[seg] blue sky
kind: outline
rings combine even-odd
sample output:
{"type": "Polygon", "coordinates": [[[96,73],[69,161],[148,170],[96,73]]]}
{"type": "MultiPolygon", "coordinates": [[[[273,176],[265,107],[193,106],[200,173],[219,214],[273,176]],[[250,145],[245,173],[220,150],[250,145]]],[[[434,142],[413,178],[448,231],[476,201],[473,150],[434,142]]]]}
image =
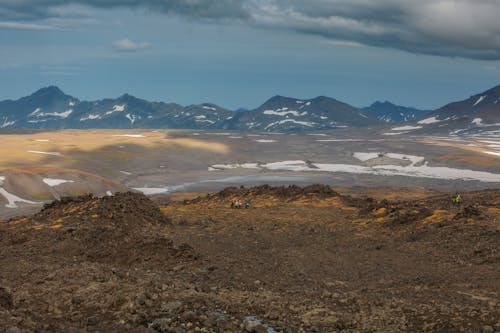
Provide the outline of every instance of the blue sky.
{"type": "Polygon", "coordinates": [[[327,95],[359,107],[368,105],[377,100],[389,100],[398,104],[432,109],[500,84],[500,22],[496,16],[500,9],[499,1],[437,0],[433,1],[355,0],[192,0],[188,1],[154,0],[81,0],[72,2],[59,0],[0,0],[0,99],[13,99],[29,94],[43,86],[56,84],[65,92],[81,99],[97,99],[129,93],[141,98],[189,104],[204,102],[212,102],[228,108],[254,108],[275,94],[304,98],[327,95]]]}

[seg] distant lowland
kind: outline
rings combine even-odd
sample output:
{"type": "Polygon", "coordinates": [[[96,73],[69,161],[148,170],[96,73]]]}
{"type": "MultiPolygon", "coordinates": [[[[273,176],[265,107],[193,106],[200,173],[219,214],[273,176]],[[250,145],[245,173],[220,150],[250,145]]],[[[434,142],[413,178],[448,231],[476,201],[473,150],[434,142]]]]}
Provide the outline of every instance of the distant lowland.
{"type": "Polygon", "coordinates": [[[376,102],[366,108],[358,108],[330,97],[320,96],[310,99],[293,98],[281,96],[274,96],[255,109],[230,110],[211,103],[207,103],[185,106],[176,103],[152,102],[126,94],[116,98],[110,98],[94,101],[84,101],[66,94],[56,86],[45,87],[28,96],[15,100],[5,100],[0,102],[0,129],[72,129],[105,128],[119,129],[140,128],[189,129],[256,131],[267,132],[299,132],[316,131],[355,127],[380,127],[385,135],[412,134],[433,134],[454,135],[480,133],[498,134],[500,126],[500,85],[460,101],[450,103],[435,110],[424,110],[396,105],[390,102],[376,102]]]}

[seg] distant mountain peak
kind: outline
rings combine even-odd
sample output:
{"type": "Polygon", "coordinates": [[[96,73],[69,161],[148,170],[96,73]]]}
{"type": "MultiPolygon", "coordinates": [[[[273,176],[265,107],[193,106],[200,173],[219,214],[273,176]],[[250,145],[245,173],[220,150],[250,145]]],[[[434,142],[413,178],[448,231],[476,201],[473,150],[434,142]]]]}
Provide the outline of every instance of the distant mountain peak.
{"type": "Polygon", "coordinates": [[[384,101],[377,101],[371,104],[370,107],[377,106],[395,106],[397,105],[387,100],[384,101]]]}
{"type": "Polygon", "coordinates": [[[50,85],[50,86],[45,87],[38,90],[30,96],[37,96],[41,97],[48,96],[67,96],[60,88],[54,85],[50,85]]]}

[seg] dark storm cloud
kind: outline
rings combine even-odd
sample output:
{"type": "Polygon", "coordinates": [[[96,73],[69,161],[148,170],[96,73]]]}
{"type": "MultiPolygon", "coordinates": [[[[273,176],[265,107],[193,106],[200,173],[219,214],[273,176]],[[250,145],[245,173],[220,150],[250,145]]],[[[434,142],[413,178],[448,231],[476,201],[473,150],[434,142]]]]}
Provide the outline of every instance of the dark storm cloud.
{"type": "Polygon", "coordinates": [[[246,13],[243,9],[243,1],[237,0],[76,0],[72,1],[62,0],[0,0],[0,16],[4,19],[41,19],[49,17],[54,13],[54,8],[62,7],[76,4],[108,9],[117,8],[142,8],[165,13],[173,13],[185,16],[196,18],[219,19],[239,17],[244,17],[246,13]]]}
{"type": "MultiPolygon", "coordinates": [[[[192,19],[238,21],[261,27],[290,30],[324,37],[333,40],[372,46],[397,49],[415,53],[481,59],[500,60],[500,21],[497,16],[500,11],[500,1],[495,0],[307,0],[115,0],[75,0],[70,3],[101,8],[140,8],[158,12],[175,14],[192,19]]],[[[69,1],[57,0],[0,0],[0,19],[6,21],[42,20],[52,17],[67,17],[72,11],[63,12],[69,1]]]]}

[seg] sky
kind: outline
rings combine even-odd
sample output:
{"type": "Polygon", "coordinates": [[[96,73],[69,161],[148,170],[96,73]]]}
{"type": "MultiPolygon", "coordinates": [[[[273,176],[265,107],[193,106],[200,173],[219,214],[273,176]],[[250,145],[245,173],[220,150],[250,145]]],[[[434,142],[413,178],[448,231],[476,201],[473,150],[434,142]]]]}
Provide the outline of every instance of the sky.
{"type": "Polygon", "coordinates": [[[257,107],[270,97],[278,94],[303,99],[326,95],[359,107],[366,106],[377,100],[426,109],[433,109],[453,101],[464,99],[500,84],[500,0],[184,0],[0,0],[0,99],[16,99],[29,94],[44,86],[57,85],[65,92],[82,100],[96,100],[128,93],[144,99],[179,103],[185,105],[210,102],[232,109],[257,107]]]}

